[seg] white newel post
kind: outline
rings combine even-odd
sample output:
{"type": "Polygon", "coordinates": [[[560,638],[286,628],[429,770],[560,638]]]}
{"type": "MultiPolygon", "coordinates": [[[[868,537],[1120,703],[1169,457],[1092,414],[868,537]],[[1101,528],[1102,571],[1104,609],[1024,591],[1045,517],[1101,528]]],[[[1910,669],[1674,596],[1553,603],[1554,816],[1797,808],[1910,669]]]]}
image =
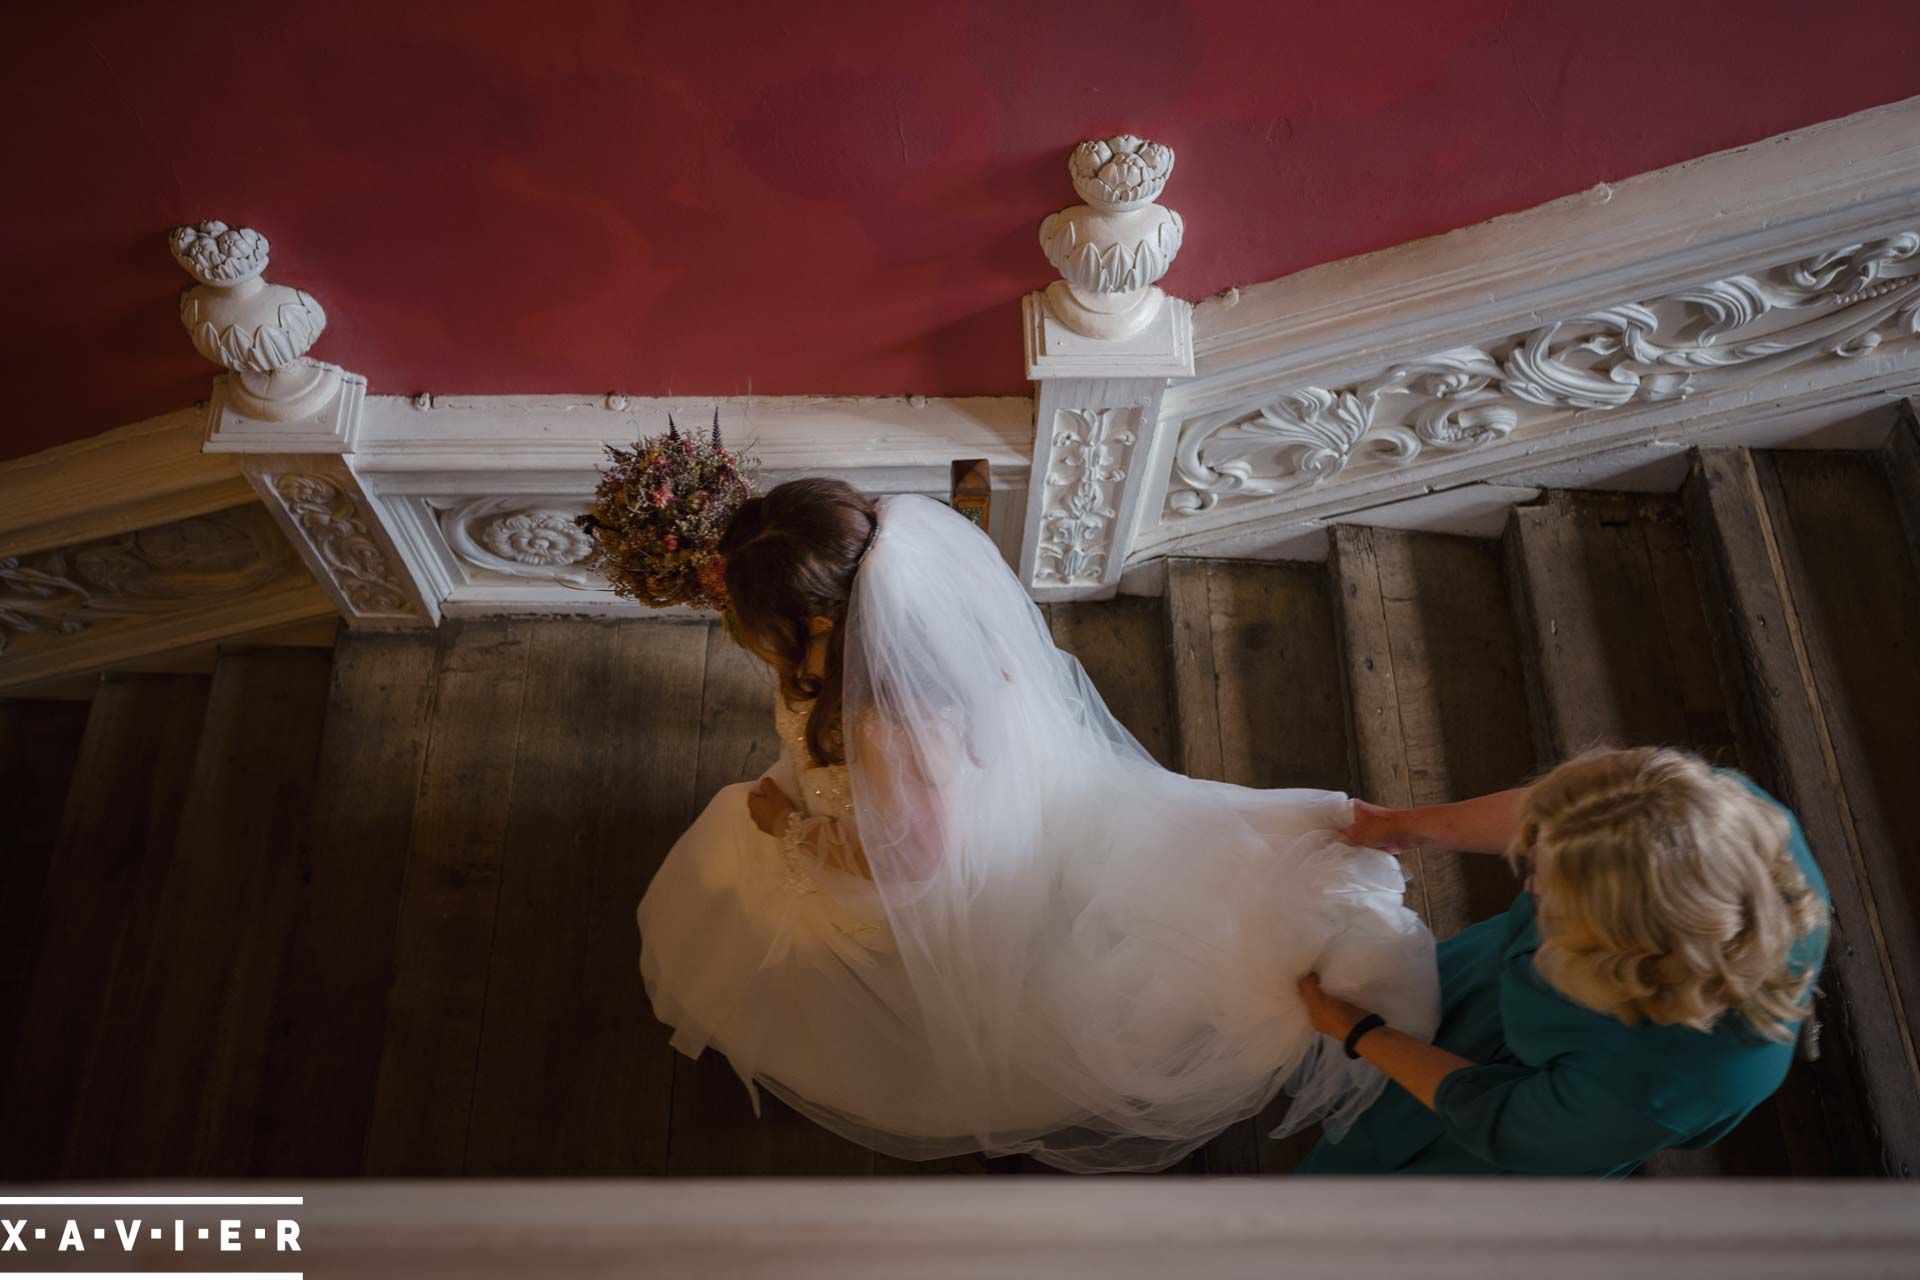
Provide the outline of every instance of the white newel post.
{"type": "Polygon", "coordinates": [[[211,221],[174,230],[169,240],[176,261],[199,282],[181,296],[181,318],[200,354],[229,371],[216,379],[209,407],[204,451],[235,454],[252,487],[350,625],[378,627],[433,626],[438,604],[414,579],[353,468],[352,457],[365,403],[366,379],[306,356],[327,322],[319,303],[301,289],[265,282],[268,240],[252,230],[211,221]]]}
{"type": "Polygon", "coordinates": [[[1080,143],[1069,156],[1069,174],[1084,203],[1051,214],[1039,228],[1042,249],[1063,278],[1023,300],[1027,371],[1037,385],[1035,443],[1020,566],[1023,580],[1037,600],[1096,598],[1114,593],[1135,534],[1151,509],[1170,461],[1160,434],[1160,406],[1170,379],[1194,373],[1191,306],[1156,287],[1180,248],[1184,228],[1180,215],[1155,203],[1173,169],[1174,153],[1164,145],[1123,135],[1080,143]]]}

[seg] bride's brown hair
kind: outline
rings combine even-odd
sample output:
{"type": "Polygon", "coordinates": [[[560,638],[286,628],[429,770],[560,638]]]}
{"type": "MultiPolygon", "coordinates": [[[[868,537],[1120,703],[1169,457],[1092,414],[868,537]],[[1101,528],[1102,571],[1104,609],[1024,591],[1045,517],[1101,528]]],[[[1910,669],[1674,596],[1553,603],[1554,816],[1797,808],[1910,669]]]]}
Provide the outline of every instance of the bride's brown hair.
{"type": "Polygon", "coordinates": [[[877,508],[870,498],[842,480],[816,478],[788,481],[741,505],[720,542],[732,615],[745,641],[772,660],[781,678],[781,692],[791,704],[811,698],[815,702],[807,724],[807,746],[817,764],[844,763],[841,709],[845,620],[857,568],[877,529],[877,508]],[[806,671],[811,619],[822,616],[832,622],[823,677],[806,671]]]}

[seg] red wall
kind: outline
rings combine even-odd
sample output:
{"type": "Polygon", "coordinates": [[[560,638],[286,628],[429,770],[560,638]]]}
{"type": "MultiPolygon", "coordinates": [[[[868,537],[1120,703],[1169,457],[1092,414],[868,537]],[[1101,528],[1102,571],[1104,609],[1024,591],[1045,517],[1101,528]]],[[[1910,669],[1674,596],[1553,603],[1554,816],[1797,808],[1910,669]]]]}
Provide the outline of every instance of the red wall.
{"type": "Polygon", "coordinates": [[[1072,141],[1124,127],[1173,144],[1179,164],[1164,201],[1188,218],[1188,245],[1164,284],[1189,298],[1474,222],[1591,186],[1920,92],[1920,5],[1910,0],[1550,4],[1455,0],[1407,3],[958,0],[946,4],[500,1],[65,5],[51,16],[9,17],[4,222],[12,296],[1,341],[14,408],[0,456],[18,455],[200,399],[210,374],[177,324],[174,299],[187,282],[164,248],[169,226],[210,216],[260,228],[275,244],[270,279],[309,288],[333,316],[316,354],[368,375],[374,392],[1021,393],[1017,297],[1051,278],[1034,238],[1042,215],[1073,200],[1063,161],[1072,141]]]}

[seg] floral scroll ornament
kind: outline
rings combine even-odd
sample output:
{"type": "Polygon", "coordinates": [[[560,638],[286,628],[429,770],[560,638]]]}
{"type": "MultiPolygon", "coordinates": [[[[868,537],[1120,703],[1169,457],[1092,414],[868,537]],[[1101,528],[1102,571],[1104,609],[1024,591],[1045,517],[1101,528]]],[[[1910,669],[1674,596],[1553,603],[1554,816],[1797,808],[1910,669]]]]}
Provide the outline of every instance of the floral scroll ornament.
{"type": "Polygon", "coordinates": [[[289,473],[273,477],[273,489],[300,532],[355,612],[363,615],[408,613],[408,596],[353,499],[329,479],[316,475],[289,473]]]}
{"type": "Polygon", "coordinates": [[[1811,359],[1858,359],[1887,340],[1920,335],[1920,233],[1908,232],[1823,253],[1756,274],[1738,275],[1657,298],[1568,317],[1494,344],[1461,347],[1393,366],[1376,378],[1336,390],[1310,386],[1285,392],[1267,406],[1189,423],[1178,446],[1169,509],[1182,514],[1207,510],[1223,498],[1280,494],[1320,484],[1358,460],[1404,466],[1429,449],[1472,449],[1567,412],[1606,412],[1707,393],[1811,359]]]}
{"type": "Polygon", "coordinates": [[[1098,585],[1104,578],[1119,493],[1127,475],[1121,450],[1131,448],[1136,438],[1129,426],[1130,411],[1117,408],[1060,411],[1054,437],[1054,464],[1047,476],[1048,495],[1038,555],[1042,585],[1098,585]]]}
{"type": "Polygon", "coordinates": [[[16,557],[0,557],[0,655],[20,634],[75,635],[105,621],[161,614],[236,598],[281,578],[292,567],[285,542],[259,507],[247,507],[148,528],[85,544],[16,557]]]}

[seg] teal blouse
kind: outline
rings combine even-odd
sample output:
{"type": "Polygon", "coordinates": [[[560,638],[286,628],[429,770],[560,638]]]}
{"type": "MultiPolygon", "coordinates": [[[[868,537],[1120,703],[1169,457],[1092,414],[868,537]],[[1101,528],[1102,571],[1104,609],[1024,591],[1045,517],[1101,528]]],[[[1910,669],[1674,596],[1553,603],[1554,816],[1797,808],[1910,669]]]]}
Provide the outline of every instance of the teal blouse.
{"type": "MultiPolygon", "coordinates": [[[[1795,1047],[1763,1038],[1737,1018],[1726,1018],[1710,1032],[1644,1023],[1630,1026],[1572,1001],[1544,982],[1532,964],[1539,942],[1532,897],[1523,893],[1503,915],[1477,923],[1437,948],[1443,1015],[1433,1043],[1478,1064],[1446,1075],[1430,1110],[1394,1082],[1337,1144],[1322,1139],[1297,1172],[1311,1174],[1407,1174],[1433,1176],[1504,1173],[1625,1177],[1653,1153],[1670,1147],[1700,1149],[1719,1141],[1783,1082],[1795,1047]]],[[[1810,884],[1824,899],[1828,891],[1796,819],[1789,812],[1793,856],[1810,884]]],[[[1823,929],[1797,943],[1794,963],[1817,974],[1827,946],[1823,929]]],[[[1735,774],[1751,791],[1778,805],[1748,779],[1735,774]]]]}

